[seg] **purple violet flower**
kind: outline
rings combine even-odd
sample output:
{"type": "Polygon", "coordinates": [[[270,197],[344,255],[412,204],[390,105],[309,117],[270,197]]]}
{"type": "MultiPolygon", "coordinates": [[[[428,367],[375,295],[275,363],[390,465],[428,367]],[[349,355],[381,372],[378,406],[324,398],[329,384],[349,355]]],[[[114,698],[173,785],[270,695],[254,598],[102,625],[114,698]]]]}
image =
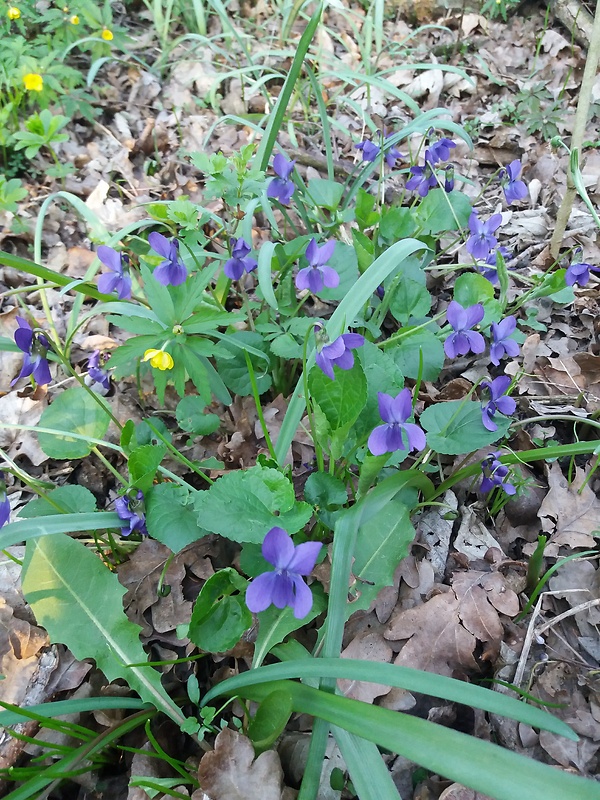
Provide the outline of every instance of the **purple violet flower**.
{"type": "Polygon", "coordinates": [[[421,197],[427,196],[429,190],[438,186],[437,178],[433,171],[429,150],[425,150],[425,162],[424,166],[411,166],[410,171],[412,177],[406,182],[406,189],[410,191],[417,191],[421,197]]]}
{"type": "Polygon", "coordinates": [[[572,264],[567,268],[565,276],[565,282],[567,286],[572,286],[576,284],[581,287],[586,286],[590,279],[590,272],[600,272],[600,268],[582,262],[572,264]]]}
{"type": "Polygon", "coordinates": [[[308,289],[315,295],[325,287],[334,288],[339,285],[340,277],[336,270],[326,264],[332,256],[335,248],[335,240],[330,240],[319,248],[315,239],[313,237],[307,247],[305,253],[309,266],[300,270],[296,277],[295,284],[298,290],[308,289]]]}
{"type": "Polygon", "coordinates": [[[497,254],[500,253],[505,261],[512,256],[506,247],[501,246],[489,252],[483,264],[477,264],[477,268],[486,279],[493,285],[497,285],[499,281],[496,265],[497,263],[497,254]]]}
{"type": "Polygon", "coordinates": [[[454,179],[454,165],[449,165],[445,167],[444,185],[444,189],[446,193],[450,193],[453,191],[455,182],[454,179]]]}
{"type": "Polygon", "coordinates": [[[13,386],[20,378],[32,376],[37,385],[45,385],[51,382],[51,375],[46,355],[50,345],[48,340],[43,333],[34,331],[29,323],[24,318],[17,316],[16,319],[19,326],[14,335],[15,342],[19,349],[24,352],[23,364],[19,375],[11,382],[13,386]]]}
{"type": "Polygon", "coordinates": [[[368,446],[371,452],[376,456],[400,450],[408,452],[415,450],[423,450],[426,446],[426,439],[425,434],[418,424],[406,422],[413,413],[412,404],[412,397],[409,389],[405,388],[395,397],[378,391],[379,414],[385,424],[377,427],[372,431],[368,439],[368,446]]]}
{"type": "MultiPolygon", "coordinates": [[[[362,151],[362,158],[363,162],[373,162],[377,160],[381,153],[381,147],[371,140],[365,139],[354,147],[362,151]]],[[[388,143],[392,136],[386,136],[383,140],[384,159],[389,169],[393,169],[397,160],[405,157],[396,149],[398,148],[388,143]]]]}
{"type": "Polygon", "coordinates": [[[0,471],[0,528],[4,526],[9,521],[11,509],[6,489],[6,484],[4,480],[4,473],[0,471]]]}
{"type": "Polygon", "coordinates": [[[225,264],[223,269],[226,276],[232,280],[239,280],[245,272],[250,272],[257,268],[257,261],[247,256],[251,252],[251,248],[243,238],[232,238],[230,242],[232,250],[232,256],[225,264]]]}
{"type": "Polygon", "coordinates": [[[449,305],[447,311],[447,320],[455,332],[447,337],[444,343],[444,351],[449,358],[467,355],[470,351],[477,355],[485,350],[485,340],[481,334],[470,329],[483,319],[485,312],[483,305],[479,303],[466,308],[462,307],[459,303],[453,300],[449,305]]]}
{"type": "Polygon", "coordinates": [[[295,160],[290,161],[283,155],[279,153],[274,156],[273,163],[273,168],[278,177],[272,179],[267,188],[267,197],[277,199],[283,205],[289,205],[292,196],[295,190],[295,185],[290,176],[294,169],[295,165],[295,160]]]}
{"type": "Polygon", "coordinates": [[[301,576],[308,576],[313,569],[322,546],[320,542],[305,542],[295,547],[292,539],[285,530],[279,527],[273,527],[266,535],[262,545],[262,553],[264,558],[275,567],[274,571],[263,573],[252,580],[246,592],[246,604],[251,612],[258,613],[273,605],[280,609],[288,606],[292,608],[295,618],[302,619],[310,612],[313,602],[312,592],[301,576]]]}
{"type": "Polygon", "coordinates": [[[450,150],[456,147],[456,143],[446,138],[440,138],[439,140],[433,143],[429,144],[428,150],[429,154],[428,160],[432,166],[440,162],[447,161],[450,157],[450,150]]]}
{"type": "Polygon", "coordinates": [[[144,506],[144,494],[139,490],[133,499],[127,495],[117,498],[115,502],[115,509],[120,519],[125,523],[122,527],[121,532],[123,536],[127,536],[136,531],[142,535],[148,535],[145,521],[144,506]]]}
{"type": "Polygon", "coordinates": [[[187,270],[179,255],[179,244],[178,240],[174,238],[170,240],[158,232],[151,232],[148,237],[148,243],[153,250],[165,259],[154,269],[153,276],[162,286],[177,286],[183,284],[187,278],[187,270]]]}
{"type": "Polygon", "coordinates": [[[315,356],[315,360],[317,365],[326,376],[335,381],[335,378],[333,367],[334,365],[343,370],[351,370],[354,364],[354,356],[350,350],[363,346],[366,341],[362,335],[354,333],[346,333],[338,337],[333,341],[320,346],[317,343],[317,352],[315,356]]]}
{"type": "Polygon", "coordinates": [[[477,260],[482,260],[486,259],[489,253],[497,244],[497,238],[493,235],[502,222],[502,218],[501,214],[493,214],[490,219],[484,222],[479,219],[477,211],[473,210],[469,218],[468,222],[471,235],[467,241],[466,246],[467,251],[477,260]]]}
{"type": "Polygon", "coordinates": [[[490,349],[490,358],[493,364],[498,366],[504,355],[513,358],[519,355],[519,344],[509,336],[516,330],[516,319],[513,315],[509,315],[498,323],[491,322],[491,337],[492,341],[490,349]]]}
{"type": "Polygon", "coordinates": [[[361,150],[362,154],[362,162],[373,162],[377,159],[381,152],[381,148],[371,140],[365,139],[355,146],[356,149],[361,150]]]}
{"type": "Polygon", "coordinates": [[[511,162],[506,169],[502,169],[499,174],[499,178],[508,204],[524,199],[528,194],[528,190],[526,184],[518,178],[522,168],[521,161],[517,159],[511,162]]]}
{"type": "Polygon", "coordinates": [[[480,491],[486,493],[497,487],[502,488],[507,494],[512,496],[516,494],[516,489],[514,485],[506,480],[509,474],[508,467],[502,464],[498,459],[499,453],[495,452],[490,454],[481,462],[482,474],[482,479],[480,487],[480,491]]]}
{"type": "Polygon", "coordinates": [[[131,286],[132,282],[128,269],[128,257],[124,254],[118,252],[112,248],[101,244],[97,249],[96,253],[98,258],[104,266],[108,267],[110,272],[100,275],[97,282],[98,290],[104,294],[111,294],[115,291],[117,292],[119,299],[127,299],[131,297],[131,286]]]}
{"type": "Polygon", "coordinates": [[[110,378],[108,374],[102,367],[101,362],[100,351],[97,350],[93,352],[88,361],[87,375],[85,378],[85,383],[100,394],[105,395],[110,389],[110,378]]]}
{"type": "Polygon", "coordinates": [[[490,395],[490,400],[484,405],[482,405],[482,423],[487,430],[492,432],[497,430],[497,426],[493,420],[497,411],[509,417],[516,410],[516,403],[514,399],[505,395],[506,392],[511,382],[511,378],[505,375],[501,375],[490,382],[482,382],[481,387],[488,390],[490,395]]]}

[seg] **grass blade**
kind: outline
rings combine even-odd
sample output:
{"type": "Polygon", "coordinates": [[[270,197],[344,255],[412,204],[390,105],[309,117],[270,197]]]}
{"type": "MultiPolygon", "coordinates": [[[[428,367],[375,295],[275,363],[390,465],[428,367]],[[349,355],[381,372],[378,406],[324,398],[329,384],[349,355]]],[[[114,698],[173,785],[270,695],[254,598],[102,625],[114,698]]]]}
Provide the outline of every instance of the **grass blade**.
{"type": "Polygon", "coordinates": [[[572,775],[490,743],[423,719],[318,690],[296,683],[283,681],[248,687],[241,695],[258,702],[272,692],[281,689],[290,693],[294,710],[324,719],[358,736],[399,754],[435,773],[439,774],[497,800],[512,800],[526,796],[528,800],[565,800],[570,797],[579,800],[600,800],[600,786],[597,782],[572,775]]]}
{"type": "Polygon", "coordinates": [[[295,86],[303,67],[303,63],[321,18],[323,10],[323,3],[321,2],[309,22],[300,40],[293,62],[274,109],[270,115],[266,129],[260,143],[256,158],[259,169],[266,171],[279,131],[283,124],[285,114],[295,86]]]}
{"type": "Polygon", "coordinates": [[[402,800],[392,778],[387,766],[383,760],[377,747],[374,743],[350,733],[341,727],[332,726],[332,732],[338,745],[353,784],[360,800],[402,800]]]}

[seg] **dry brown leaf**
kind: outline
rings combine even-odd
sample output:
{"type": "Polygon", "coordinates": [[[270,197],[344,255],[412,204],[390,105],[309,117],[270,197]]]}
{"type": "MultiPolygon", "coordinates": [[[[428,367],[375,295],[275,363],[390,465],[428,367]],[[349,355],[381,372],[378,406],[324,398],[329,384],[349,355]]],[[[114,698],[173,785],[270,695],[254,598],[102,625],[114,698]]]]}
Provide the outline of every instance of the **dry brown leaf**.
{"type": "Polygon", "coordinates": [[[478,672],[478,666],[473,655],[477,642],[476,637],[462,626],[459,614],[461,603],[453,590],[434,596],[421,606],[401,612],[393,618],[384,634],[385,638],[392,641],[407,639],[394,663],[444,675],[451,676],[455,670],[478,672]]]}
{"type": "Polygon", "coordinates": [[[37,668],[39,657],[39,651],[49,642],[46,632],[41,629],[31,625],[26,621],[14,616],[13,608],[7,604],[4,598],[0,597],[0,672],[5,678],[0,682],[0,698],[5,702],[19,705],[24,699],[27,687],[37,668]]]}
{"type": "Polygon", "coordinates": [[[549,490],[540,507],[538,515],[544,531],[551,534],[550,542],[556,545],[564,545],[571,547],[593,548],[597,543],[592,534],[600,528],[600,501],[587,483],[579,494],[586,476],[583,469],[577,468],[573,482],[569,484],[557,462],[551,465],[548,475],[549,490]]]}
{"type": "Polygon", "coordinates": [[[218,734],[215,743],[215,749],[202,757],[199,767],[198,778],[203,790],[211,800],[280,800],[283,787],[283,772],[278,754],[272,750],[266,751],[255,759],[253,746],[248,738],[239,733],[226,728],[218,734]]]}

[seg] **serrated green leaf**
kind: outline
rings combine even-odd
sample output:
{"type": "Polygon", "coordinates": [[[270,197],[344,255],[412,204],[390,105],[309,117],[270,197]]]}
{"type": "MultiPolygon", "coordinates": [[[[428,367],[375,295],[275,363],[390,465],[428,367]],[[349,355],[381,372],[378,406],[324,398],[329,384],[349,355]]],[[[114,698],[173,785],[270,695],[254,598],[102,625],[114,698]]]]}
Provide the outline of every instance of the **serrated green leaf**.
{"type": "Polygon", "coordinates": [[[23,592],[37,620],[47,631],[52,641],[65,644],[77,659],[92,658],[109,681],[121,678],[146,701],[165,713],[179,725],[186,719],[162,687],[159,673],[150,668],[130,667],[125,665],[145,662],[147,658],[139,638],[141,628],[128,620],[123,609],[122,598],[126,591],[114,573],[107,569],[97,556],[80,542],[63,534],[55,534],[28,543],[23,568],[23,592]]]}
{"type": "Polygon", "coordinates": [[[419,374],[420,354],[422,353],[423,372],[422,379],[432,381],[436,380],[444,364],[445,356],[442,343],[431,330],[419,330],[401,339],[390,351],[396,364],[405,377],[417,378],[419,374]]]}
{"type": "Polygon", "coordinates": [[[232,357],[227,359],[217,354],[215,359],[220,376],[228,389],[241,396],[246,396],[253,393],[244,352],[245,348],[249,353],[254,370],[259,393],[264,393],[269,389],[272,383],[272,378],[268,371],[269,365],[267,353],[268,345],[259,334],[251,331],[240,331],[228,336],[223,342],[224,347],[230,351],[232,357]],[[265,353],[265,358],[258,358],[249,348],[265,353]]]}
{"type": "Polygon", "coordinates": [[[238,542],[262,543],[267,532],[274,526],[281,526],[291,534],[301,529],[312,516],[312,508],[308,504],[295,501],[293,485],[277,470],[256,466],[246,470],[226,473],[206,491],[196,494],[195,503],[199,523],[208,530],[238,542]]]}
{"type": "Polygon", "coordinates": [[[367,398],[367,382],[363,369],[356,359],[352,370],[342,370],[334,367],[335,379],[331,380],[316,366],[311,369],[308,378],[309,388],[311,396],[319,406],[331,428],[332,432],[351,426],[356,420],[366,404],[367,398]]]}
{"type": "Polygon", "coordinates": [[[69,438],[68,432],[96,439],[102,439],[107,432],[110,420],[107,412],[81,387],[74,387],[65,391],[56,397],[50,406],[44,410],[38,426],[58,429],[65,432],[65,437],[38,433],[38,440],[42,449],[50,458],[61,459],[74,459],[87,457],[93,446],[84,440],[69,438]]]}
{"type": "Polygon", "coordinates": [[[153,487],[148,493],[146,499],[146,525],[150,536],[170,548],[172,552],[177,553],[185,547],[207,535],[207,531],[200,527],[197,514],[194,508],[192,495],[185,487],[168,483],[164,483],[153,487]]]}
{"type": "Polygon", "coordinates": [[[455,191],[447,194],[442,188],[432,189],[420,203],[415,216],[417,224],[421,226],[423,233],[433,235],[449,231],[459,230],[466,227],[472,210],[471,202],[465,194],[455,191]]]}
{"type": "Polygon", "coordinates": [[[166,452],[166,448],[163,444],[157,445],[148,444],[136,448],[130,453],[128,461],[129,474],[132,486],[145,493],[152,487],[156,472],[162,461],[166,452]]]}
{"type": "Polygon", "coordinates": [[[176,409],[176,417],[179,425],[183,430],[200,435],[208,435],[218,429],[220,424],[220,420],[218,416],[214,414],[205,412],[206,408],[206,402],[203,398],[192,395],[188,395],[181,400],[176,409]]]}

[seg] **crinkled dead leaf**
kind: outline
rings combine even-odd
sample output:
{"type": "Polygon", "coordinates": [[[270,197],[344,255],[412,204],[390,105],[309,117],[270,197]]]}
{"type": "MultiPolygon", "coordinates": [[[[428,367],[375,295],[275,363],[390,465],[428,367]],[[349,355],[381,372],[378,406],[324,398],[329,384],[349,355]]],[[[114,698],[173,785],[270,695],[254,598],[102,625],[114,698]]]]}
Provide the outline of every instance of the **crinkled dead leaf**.
{"type": "Polygon", "coordinates": [[[586,475],[583,469],[577,467],[573,481],[569,484],[557,462],[551,465],[548,474],[549,490],[541,505],[538,514],[543,530],[551,535],[550,542],[560,546],[592,548],[596,545],[596,539],[593,534],[600,535],[600,501],[587,483],[583,488],[586,475]]]}
{"type": "Polygon", "coordinates": [[[239,733],[226,728],[216,738],[214,751],[205,754],[201,760],[198,772],[198,778],[203,790],[211,800],[280,800],[283,787],[283,772],[278,754],[272,750],[266,751],[255,759],[253,746],[248,738],[239,733]]]}
{"type": "Polygon", "coordinates": [[[0,683],[0,700],[18,705],[24,700],[28,685],[38,667],[39,655],[40,650],[49,643],[46,632],[24,620],[14,616],[13,608],[7,604],[4,598],[0,597],[0,673],[5,677],[0,683]]]}
{"type": "Polygon", "coordinates": [[[407,639],[394,663],[444,675],[451,676],[455,669],[477,672],[478,666],[473,655],[477,642],[476,637],[462,626],[459,613],[461,602],[452,590],[434,596],[421,606],[401,612],[392,619],[383,637],[392,641],[407,639]]]}
{"type": "MultiPolygon", "coordinates": [[[[366,631],[355,637],[341,654],[341,658],[349,658],[382,663],[388,663],[392,660],[393,651],[380,633],[366,631]]],[[[341,692],[347,697],[369,703],[373,702],[375,698],[388,693],[391,687],[385,685],[352,680],[339,680],[338,684],[341,692]]]]}

